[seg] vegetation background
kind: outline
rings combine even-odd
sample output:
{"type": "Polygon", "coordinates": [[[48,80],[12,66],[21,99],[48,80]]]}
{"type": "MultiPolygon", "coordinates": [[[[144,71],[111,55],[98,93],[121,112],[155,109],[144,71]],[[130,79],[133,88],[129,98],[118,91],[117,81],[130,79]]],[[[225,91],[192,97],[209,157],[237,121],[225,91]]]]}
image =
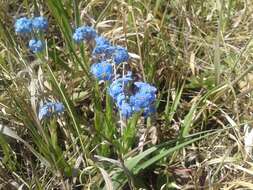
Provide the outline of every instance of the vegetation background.
{"type": "Polygon", "coordinates": [[[253,3],[248,0],[94,0],[87,1],[73,0],[0,0],[0,182],[0,189],[163,189],[253,189],[253,166],[251,153],[252,137],[251,133],[253,76],[252,49],[253,3]],[[135,78],[144,80],[157,87],[157,113],[147,120],[137,115],[129,120],[123,130],[119,130],[119,117],[106,91],[105,84],[99,84],[91,78],[89,71],[91,57],[85,44],[78,46],[73,43],[72,36],[74,28],[85,24],[92,25],[103,35],[115,43],[126,47],[132,56],[127,67],[133,71],[135,78]],[[13,25],[16,19],[25,16],[31,16],[42,15],[49,19],[49,28],[44,37],[46,41],[46,50],[38,55],[32,54],[27,48],[27,37],[21,37],[15,34],[13,25]],[[37,119],[37,113],[40,102],[48,99],[62,101],[67,109],[63,115],[41,122],[37,119]]]}

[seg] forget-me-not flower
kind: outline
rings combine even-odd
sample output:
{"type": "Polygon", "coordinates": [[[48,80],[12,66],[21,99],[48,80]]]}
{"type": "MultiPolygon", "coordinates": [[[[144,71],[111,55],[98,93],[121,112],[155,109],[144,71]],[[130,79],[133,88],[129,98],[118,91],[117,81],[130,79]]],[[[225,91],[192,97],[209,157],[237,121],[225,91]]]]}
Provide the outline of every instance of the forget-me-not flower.
{"type": "Polygon", "coordinates": [[[115,47],[107,44],[103,44],[105,45],[94,46],[96,47],[94,48],[92,53],[93,57],[98,58],[96,59],[102,60],[111,59],[112,56],[115,51],[115,47]]]}
{"type": "Polygon", "coordinates": [[[119,94],[124,93],[124,90],[127,85],[133,80],[132,78],[132,74],[133,73],[129,72],[124,76],[125,77],[119,78],[113,81],[109,87],[108,91],[109,91],[110,96],[116,101],[117,98],[119,94]]]}
{"type": "Polygon", "coordinates": [[[139,89],[137,90],[144,93],[148,93],[155,94],[157,90],[155,87],[147,83],[143,82],[135,82],[134,85],[139,89]]]}
{"type": "Polygon", "coordinates": [[[95,45],[97,46],[101,46],[110,45],[109,39],[108,41],[105,37],[101,36],[97,36],[95,39],[95,45]]]}
{"type": "Polygon", "coordinates": [[[138,93],[136,93],[130,97],[130,103],[133,107],[134,111],[138,112],[152,104],[155,100],[155,95],[148,93],[136,92],[138,93]]]}
{"type": "Polygon", "coordinates": [[[29,47],[33,53],[37,53],[42,51],[44,47],[44,43],[40,40],[32,39],[29,41],[29,47]]]}
{"type": "Polygon", "coordinates": [[[127,62],[129,58],[128,51],[124,48],[120,46],[116,46],[113,54],[113,58],[115,63],[118,64],[122,63],[123,62],[127,62]]]}
{"type": "Polygon", "coordinates": [[[93,56],[101,60],[110,59],[112,59],[116,65],[120,64],[120,63],[128,61],[129,58],[128,51],[124,48],[120,46],[112,46],[107,40],[103,38],[98,38],[97,41],[96,45],[92,52],[93,56]]]}
{"type": "Polygon", "coordinates": [[[32,30],[32,21],[26,17],[22,17],[22,18],[17,19],[14,25],[15,29],[15,33],[16,32],[20,34],[30,33],[32,30]]]}
{"type": "Polygon", "coordinates": [[[154,112],[155,109],[154,104],[156,98],[156,94],[155,94],[157,90],[155,87],[147,83],[143,82],[135,82],[134,84],[137,89],[136,90],[135,94],[132,95],[129,100],[130,104],[132,107],[134,112],[138,112],[142,110],[145,111],[143,112],[144,116],[147,116],[154,112]]]}
{"type": "Polygon", "coordinates": [[[121,116],[125,119],[126,119],[132,116],[133,112],[132,108],[130,104],[126,102],[123,102],[121,106],[119,108],[121,116]]]}
{"type": "Polygon", "coordinates": [[[92,65],[90,70],[94,77],[98,79],[99,80],[110,80],[112,76],[113,72],[113,69],[111,64],[106,61],[101,61],[103,62],[97,63],[92,65]]]}
{"type": "Polygon", "coordinates": [[[143,82],[135,82],[134,85],[135,89],[134,87],[131,91],[130,89],[132,88],[128,88],[128,84],[133,80],[131,75],[130,71],[125,77],[119,78],[112,82],[113,83],[109,86],[109,90],[108,90],[110,95],[116,103],[117,108],[119,109],[121,115],[125,118],[131,117],[133,113],[137,113],[142,111],[143,116],[146,117],[154,113],[155,111],[155,107],[154,103],[156,98],[156,93],[157,89],[153,86],[147,83],[143,82]]]}
{"type": "Polygon", "coordinates": [[[87,26],[84,26],[80,27],[76,28],[76,29],[73,35],[73,38],[76,43],[79,43],[84,40],[88,41],[94,39],[97,35],[96,31],[91,27],[87,26]]]}
{"type": "Polygon", "coordinates": [[[32,20],[32,26],[34,30],[42,31],[47,29],[48,27],[48,22],[46,18],[42,16],[38,16],[40,17],[34,17],[32,20]]]}
{"type": "Polygon", "coordinates": [[[46,102],[46,103],[42,105],[39,109],[39,111],[38,116],[39,120],[43,120],[42,119],[51,117],[54,114],[58,114],[64,112],[64,105],[62,103],[58,102],[46,102]]]}
{"type": "Polygon", "coordinates": [[[29,41],[29,47],[33,53],[37,53],[42,51],[44,47],[44,43],[40,40],[32,39],[29,41]]]}

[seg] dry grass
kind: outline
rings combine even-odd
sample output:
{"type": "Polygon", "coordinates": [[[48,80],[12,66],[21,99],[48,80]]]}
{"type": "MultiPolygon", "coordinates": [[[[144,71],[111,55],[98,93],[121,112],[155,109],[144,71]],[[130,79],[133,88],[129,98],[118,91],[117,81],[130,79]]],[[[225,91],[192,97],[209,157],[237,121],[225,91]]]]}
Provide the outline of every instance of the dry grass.
{"type": "Polygon", "coordinates": [[[253,87],[252,44],[253,6],[250,1],[238,0],[214,0],[208,1],[196,0],[152,1],[131,0],[125,1],[116,0],[70,1],[51,0],[39,1],[12,1],[0,1],[0,128],[2,132],[0,136],[0,189],[54,189],[109,189],[112,184],[119,189],[220,189],[228,190],[253,189],[253,180],[252,159],[246,154],[244,145],[245,125],[252,126],[252,91],[253,87]],[[104,85],[98,86],[86,72],[91,62],[89,51],[73,46],[73,50],[68,39],[71,35],[72,28],[83,23],[95,25],[98,31],[113,42],[127,47],[132,57],[126,68],[132,70],[136,78],[150,82],[158,88],[156,115],[146,121],[142,118],[131,121],[132,128],[130,139],[119,134],[116,128],[118,124],[115,110],[109,108],[104,85]],[[26,48],[26,39],[18,37],[14,32],[13,25],[15,19],[21,16],[37,14],[38,11],[49,19],[50,27],[46,35],[47,49],[44,55],[35,58],[26,48]],[[48,98],[62,100],[68,109],[62,118],[43,123],[38,122],[36,115],[39,101],[48,98]],[[56,8],[60,3],[66,9],[59,16],[56,8]],[[145,150],[152,151],[137,162],[136,158],[145,154],[145,150]],[[121,182],[122,187],[114,184],[116,180],[121,182]],[[64,19],[71,26],[64,26],[64,19]],[[106,122],[108,129],[104,131],[106,122]]]}

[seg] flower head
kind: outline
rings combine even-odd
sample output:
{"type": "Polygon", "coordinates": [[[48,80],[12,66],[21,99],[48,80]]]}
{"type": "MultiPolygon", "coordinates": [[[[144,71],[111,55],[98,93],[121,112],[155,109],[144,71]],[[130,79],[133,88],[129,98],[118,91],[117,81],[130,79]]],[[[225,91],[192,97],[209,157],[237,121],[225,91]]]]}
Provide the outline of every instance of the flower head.
{"type": "Polygon", "coordinates": [[[111,97],[115,100],[116,100],[118,95],[125,92],[124,91],[124,90],[127,85],[133,80],[132,77],[132,73],[130,72],[128,72],[127,75],[121,78],[119,78],[112,82],[111,85],[110,85],[108,90],[111,97]]]}
{"type": "Polygon", "coordinates": [[[110,59],[112,56],[115,50],[115,47],[111,45],[111,43],[105,38],[101,36],[97,36],[95,39],[95,48],[94,48],[92,53],[93,57],[99,60],[103,60],[110,59]]]}
{"type": "Polygon", "coordinates": [[[128,72],[124,77],[116,79],[116,80],[112,82],[108,89],[110,95],[116,103],[117,108],[119,109],[120,113],[121,116],[126,119],[132,116],[133,112],[133,108],[132,105],[129,104],[129,97],[127,92],[126,92],[128,88],[127,88],[133,79],[132,78],[132,73],[130,72],[128,72]]]}
{"type": "Polygon", "coordinates": [[[29,47],[33,53],[37,53],[42,51],[44,47],[44,45],[42,41],[41,40],[31,39],[29,42],[29,47]]]}
{"type": "Polygon", "coordinates": [[[113,72],[112,65],[106,61],[102,61],[102,62],[94,64],[91,66],[91,70],[90,70],[93,75],[99,80],[110,80],[112,76],[113,72]]]}
{"type": "Polygon", "coordinates": [[[79,43],[84,40],[88,41],[95,38],[97,34],[96,35],[96,31],[91,27],[87,26],[81,26],[83,27],[76,28],[76,29],[73,35],[73,38],[76,43],[79,43]]]}
{"type": "Polygon", "coordinates": [[[15,32],[22,34],[29,33],[32,31],[32,21],[26,17],[22,17],[22,18],[17,19],[14,26],[15,28],[15,32]]]}
{"type": "Polygon", "coordinates": [[[118,107],[121,107],[124,102],[127,102],[127,97],[123,92],[119,94],[118,95],[116,98],[116,103],[118,107]]]}
{"type": "Polygon", "coordinates": [[[39,109],[39,111],[38,116],[39,120],[43,120],[42,119],[51,117],[54,114],[58,114],[64,112],[64,105],[62,103],[58,102],[46,102],[46,103],[42,105],[39,109]]]}
{"type": "Polygon", "coordinates": [[[56,113],[60,113],[64,112],[65,107],[64,106],[62,103],[55,103],[54,106],[54,110],[56,113]]]}
{"type": "Polygon", "coordinates": [[[120,63],[128,61],[129,58],[128,51],[124,48],[120,46],[116,46],[118,47],[115,47],[115,50],[113,56],[114,61],[116,64],[120,64],[120,63]]]}
{"type": "Polygon", "coordinates": [[[40,17],[34,17],[32,21],[32,26],[34,30],[39,30],[37,31],[46,30],[48,27],[48,22],[46,18],[42,16],[38,16],[40,17]]]}
{"type": "Polygon", "coordinates": [[[138,89],[138,91],[145,93],[150,93],[155,94],[157,90],[155,87],[147,83],[143,82],[135,82],[134,84],[138,89]]]}
{"type": "Polygon", "coordinates": [[[114,64],[119,64],[123,62],[126,62],[129,58],[128,51],[124,48],[120,46],[112,46],[109,42],[109,41],[102,37],[99,37],[96,41],[96,45],[93,51],[93,56],[101,60],[101,59],[103,60],[107,59],[111,59],[116,63],[114,64]]]}
{"type": "Polygon", "coordinates": [[[135,94],[134,94],[131,96],[129,101],[132,107],[133,107],[133,111],[138,112],[142,110],[144,110],[144,113],[143,111],[144,116],[147,116],[154,112],[155,109],[154,106],[153,107],[156,98],[156,94],[155,94],[157,90],[155,87],[150,85],[150,84],[142,82],[135,82],[134,84],[137,89],[136,90],[135,94]]]}
{"type": "Polygon", "coordinates": [[[110,45],[110,44],[109,40],[108,40],[102,36],[97,36],[95,39],[96,46],[101,46],[110,45]]]}
{"type": "Polygon", "coordinates": [[[93,50],[92,55],[93,53],[93,57],[98,58],[96,59],[103,60],[110,59],[115,51],[115,47],[107,44],[101,44],[97,46],[95,46],[95,48],[93,50]]]}
{"type": "Polygon", "coordinates": [[[120,111],[121,114],[125,114],[126,118],[130,117],[133,113],[137,113],[142,111],[144,117],[146,117],[154,113],[155,112],[155,108],[154,104],[156,97],[156,88],[147,83],[141,82],[135,82],[134,85],[136,89],[132,92],[127,92],[127,88],[126,87],[129,82],[132,81],[131,73],[129,73],[129,74],[122,78],[120,78],[116,80],[110,85],[109,89],[109,93],[110,95],[116,103],[116,105],[120,111]]]}
{"type": "Polygon", "coordinates": [[[137,92],[137,93],[131,96],[130,99],[130,103],[133,107],[134,111],[138,112],[139,111],[147,107],[152,104],[155,100],[155,95],[149,93],[137,92]]]}
{"type": "Polygon", "coordinates": [[[133,112],[131,105],[126,102],[123,102],[121,106],[119,107],[121,116],[126,119],[132,116],[133,112]]]}
{"type": "Polygon", "coordinates": [[[120,82],[116,80],[117,81],[115,81],[110,85],[109,89],[109,93],[111,97],[115,100],[116,100],[118,95],[122,93],[123,93],[124,89],[123,90],[123,86],[120,82]]]}
{"type": "Polygon", "coordinates": [[[156,88],[147,83],[141,82],[135,82],[134,84],[137,89],[135,94],[130,97],[130,103],[134,108],[134,110],[139,111],[145,108],[149,107],[149,105],[153,104],[156,98],[155,92],[156,94],[156,88]]]}

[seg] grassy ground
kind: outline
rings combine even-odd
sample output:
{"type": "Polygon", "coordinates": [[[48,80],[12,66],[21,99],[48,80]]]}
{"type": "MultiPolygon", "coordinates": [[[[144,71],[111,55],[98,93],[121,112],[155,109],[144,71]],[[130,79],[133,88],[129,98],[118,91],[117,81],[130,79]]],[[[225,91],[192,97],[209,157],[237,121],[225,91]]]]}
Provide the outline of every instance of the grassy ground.
{"type": "Polygon", "coordinates": [[[0,1],[0,130],[0,189],[168,189],[253,189],[253,164],[250,155],[246,154],[244,145],[245,125],[251,128],[253,83],[252,48],[253,5],[250,1],[240,0],[168,0],[93,0],[89,1],[69,0],[18,0],[0,1]],[[131,55],[131,59],[125,67],[132,70],[135,78],[146,81],[157,87],[157,114],[147,119],[135,116],[127,121],[124,128],[120,130],[119,116],[106,91],[105,84],[98,84],[89,74],[91,59],[88,47],[75,45],[72,40],[73,28],[85,24],[90,24],[115,44],[126,46],[131,55]],[[44,37],[46,41],[46,49],[42,54],[34,55],[27,49],[28,37],[21,37],[15,34],[13,25],[16,19],[22,16],[30,16],[42,14],[49,19],[49,28],[44,37]],[[61,116],[40,122],[37,117],[38,107],[43,100],[58,100],[64,103],[66,110],[61,116]]]}

